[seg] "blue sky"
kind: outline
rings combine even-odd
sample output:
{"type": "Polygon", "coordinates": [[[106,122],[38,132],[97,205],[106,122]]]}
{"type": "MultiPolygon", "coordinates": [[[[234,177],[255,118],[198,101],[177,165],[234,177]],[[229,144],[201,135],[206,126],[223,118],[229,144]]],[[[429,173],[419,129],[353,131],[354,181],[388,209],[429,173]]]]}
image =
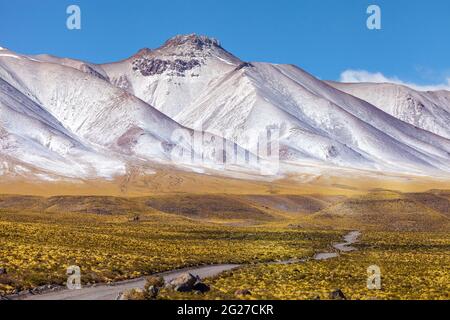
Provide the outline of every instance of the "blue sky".
{"type": "Polygon", "coordinates": [[[102,0],[38,0],[0,0],[0,45],[21,53],[48,53],[98,62],[106,62],[126,58],[142,47],[156,48],[168,38],[176,34],[193,33],[205,34],[219,39],[224,47],[244,60],[295,64],[323,79],[339,79],[342,72],[349,69],[367,71],[371,77],[376,72],[391,79],[422,84],[432,84],[445,83],[450,76],[450,0],[371,0],[273,0],[169,0],[165,1],[143,0],[112,1],[102,0]],[[72,32],[66,28],[66,7],[71,4],[80,5],[82,12],[82,30],[72,32]],[[373,31],[366,29],[366,9],[371,4],[380,5],[382,12],[382,31],[373,31]]]}

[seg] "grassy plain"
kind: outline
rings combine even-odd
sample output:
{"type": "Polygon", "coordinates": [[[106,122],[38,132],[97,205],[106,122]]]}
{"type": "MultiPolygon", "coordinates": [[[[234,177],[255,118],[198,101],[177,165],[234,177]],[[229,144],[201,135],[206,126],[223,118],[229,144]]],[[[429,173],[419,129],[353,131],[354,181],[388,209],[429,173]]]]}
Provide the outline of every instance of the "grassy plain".
{"type": "Polygon", "coordinates": [[[208,281],[213,290],[203,296],[162,291],[161,298],[204,298],[208,299],[237,298],[233,293],[238,289],[249,289],[253,294],[245,298],[297,299],[326,298],[331,289],[340,288],[350,299],[449,299],[450,261],[450,192],[436,190],[418,193],[375,190],[362,194],[289,194],[276,192],[257,194],[167,194],[133,198],[104,196],[57,196],[48,198],[33,196],[0,196],[0,268],[6,268],[7,273],[0,275],[0,295],[45,284],[63,284],[66,279],[65,271],[69,265],[79,265],[82,270],[82,282],[87,283],[117,281],[168,270],[204,264],[231,263],[249,264],[242,268],[208,281]],[[338,258],[326,261],[315,261],[286,265],[267,264],[272,261],[311,257],[314,253],[329,249],[331,243],[339,241],[344,233],[356,229],[361,230],[363,235],[356,252],[343,254],[338,258]],[[379,291],[366,290],[367,267],[375,264],[381,268],[383,288],[379,291]]]}
{"type": "MultiPolygon", "coordinates": [[[[304,263],[286,265],[266,264],[251,266],[225,273],[215,279],[210,279],[206,282],[211,286],[212,290],[199,298],[208,299],[286,299],[290,300],[329,299],[329,294],[337,288],[341,289],[348,299],[367,300],[372,299],[421,300],[425,299],[440,300],[450,300],[450,233],[432,233],[402,232],[398,233],[369,231],[365,233],[357,246],[359,251],[343,254],[338,258],[322,261],[310,260],[304,263]],[[367,267],[377,265],[381,270],[381,290],[368,290],[367,285],[367,267]],[[237,289],[247,289],[252,293],[248,296],[241,297],[234,294],[237,289]]],[[[187,293],[177,293],[166,290],[161,293],[161,299],[198,299],[200,296],[187,293]]]]}
{"type": "MultiPolygon", "coordinates": [[[[65,213],[49,211],[39,212],[19,211],[13,212],[10,208],[0,211],[0,267],[6,268],[7,274],[0,275],[0,293],[5,294],[47,284],[63,284],[67,278],[65,274],[67,266],[76,265],[81,267],[83,283],[88,283],[117,281],[168,270],[206,264],[235,263],[252,263],[307,256],[325,247],[329,243],[338,239],[341,233],[336,231],[296,230],[287,230],[282,224],[253,221],[252,226],[247,226],[233,217],[220,223],[204,222],[186,217],[182,214],[178,215],[161,212],[140,212],[138,221],[135,212],[103,215],[77,212],[65,213]]],[[[258,212],[257,217],[264,214],[258,212]]]]}

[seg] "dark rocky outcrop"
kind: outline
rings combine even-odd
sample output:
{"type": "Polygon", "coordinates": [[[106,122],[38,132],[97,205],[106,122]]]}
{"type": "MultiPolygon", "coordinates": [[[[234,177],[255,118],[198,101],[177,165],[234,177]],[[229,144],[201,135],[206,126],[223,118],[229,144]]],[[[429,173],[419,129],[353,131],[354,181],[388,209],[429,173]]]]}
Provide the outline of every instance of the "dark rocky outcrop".
{"type": "Polygon", "coordinates": [[[254,66],[254,65],[248,62],[244,62],[242,63],[237,67],[236,67],[235,71],[236,71],[246,68],[253,68],[254,66]]]}
{"type": "Polygon", "coordinates": [[[335,289],[337,290],[334,290],[330,293],[329,298],[331,300],[347,300],[346,296],[344,294],[340,289],[335,289]]]}
{"type": "Polygon", "coordinates": [[[216,39],[205,36],[193,34],[187,35],[179,35],[172,38],[165,42],[164,47],[176,47],[186,45],[186,44],[191,46],[197,50],[202,50],[206,48],[216,47],[220,47],[220,42],[216,39]]]}
{"type": "Polygon", "coordinates": [[[163,73],[167,71],[172,71],[175,75],[183,77],[185,72],[193,69],[201,65],[200,61],[196,59],[184,60],[180,59],[170,60],[164,60],[156,58],[142,57],[133,61],[133,70],[140,72],[144,76],[149,76],[158,75],[163,73]]]}

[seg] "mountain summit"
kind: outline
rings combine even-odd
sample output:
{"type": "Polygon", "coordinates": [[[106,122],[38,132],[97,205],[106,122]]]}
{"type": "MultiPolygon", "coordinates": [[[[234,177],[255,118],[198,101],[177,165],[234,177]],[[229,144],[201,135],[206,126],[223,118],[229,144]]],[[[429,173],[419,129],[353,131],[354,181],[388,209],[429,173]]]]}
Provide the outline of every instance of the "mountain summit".
{"type": "Polygon", "coordinates": [[[150,57],[155,55],[171,57],[170,56],[181,58],[180,57],[190,58],[210,56],[213,53],[231,55],[221,47],[219,40],[202,35],[190,34],[188,35],[178,35],[173,37],[168,40],[160,47],[155,49],[143,48],[131,58],[150,57]]]}
{"type": "Polygon", "coordinates": [[[190,47],[197,50],[209,49],[215,47],[221,47],[220,43],[217,39],[208,37],[203,35],[190,34],[188,35],[178,35],[166,41],[163,46],[164,48],[175,47],[185,46],[186,47],[190,47]]]}

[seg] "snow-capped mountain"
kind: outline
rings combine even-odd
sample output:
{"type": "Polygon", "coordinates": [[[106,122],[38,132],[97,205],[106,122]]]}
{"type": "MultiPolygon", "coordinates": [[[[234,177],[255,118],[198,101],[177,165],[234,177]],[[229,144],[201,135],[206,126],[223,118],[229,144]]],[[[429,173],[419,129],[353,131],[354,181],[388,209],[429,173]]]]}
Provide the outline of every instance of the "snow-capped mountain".
{"type": "MultiPolygon", "coordinates": [[[[450,96],[446,93],[427,93],[427,99],[432,100],[435,105],[427,107],[428,113],[407,109],[408,115],[393,112],[382,98],[346,93],[349,89],[338,84],[323,82],[295,66],[242,61],[224,49],[217,40],[197,35],[175,36],[156,50],[143,49],[128,59],[114,63],[98,65],[77,60],[46,55],[32,56],[20,55],[5,49],[0,51],[0,159],[6,172],[13,167],[36,168],[64,176],[75,177],[104,177],[124,174],[129,162],[173,164],[173,150],[191,152],[204,161],[191,167],[208,166],[223,157],[220,153],[209,153],[199,149],[192,137],[201,135],[201,141],[224,145],[237,157],[248,158],[259,152],[258,138],[271,132],[279,134],[280,156],[283,170],[302,172],[302,163],[414,174],[437,175],[450,173],[450,151],[448,107],[443,106],[450,96]],[[190,133],[182,139],[175,133],[180,131],[190,133]]],[[[245,165],[238,170],[252,170],[251,166],[245,165]]]]}
{"type": "MultiPolygon", "coordinates": [[[[162,162],[171,162],[175,151],[192,151],[190,136],[194,132],[184,127],[133,95],[109,83],[106,78],[101,77],[83,64],[78,64],[73,61],[26,56],[3,50],[0,54],[0,114],[2,155],[44,170],[71,177],[110,176],[114,174],[125,174],[126,163],[136,160],[162,162]]],[[[213,162],[215,155],[203,154],[213,162]]],[[[240,148],[236,148],[236,152],[241,154],[245,152],[240,148]]]]}
{"type": "Polygon", "coordinates": [[[441,136],[450,139],[450,92],[446,91],[420,92],[403,85],[387,83],[345,83],[329,82],[329,84],[340,90],[360,98],[376,106],[387,113],[403,121],[441,136]]]}
{"type": "Polygon", "coordinates": [[[265,63],[249,63],[242,61],[222,48],[217,40],[194,35],[175,37],[156,50],[144,49],[128,60],[101,66],[112,82],[134,94],[185,126],[215,132],[237,142],[243,146],[254,145],[255,133],[269,127],[278,127],[280,131],[282,156],[283,160],[322,162],[351,167],[420,172],[427,169],[448,170],[449,164],[450,141],[444,138],[416,128],[380,110],[371,104],[339,91],[292,65],[276,65],[265,63]]]}

